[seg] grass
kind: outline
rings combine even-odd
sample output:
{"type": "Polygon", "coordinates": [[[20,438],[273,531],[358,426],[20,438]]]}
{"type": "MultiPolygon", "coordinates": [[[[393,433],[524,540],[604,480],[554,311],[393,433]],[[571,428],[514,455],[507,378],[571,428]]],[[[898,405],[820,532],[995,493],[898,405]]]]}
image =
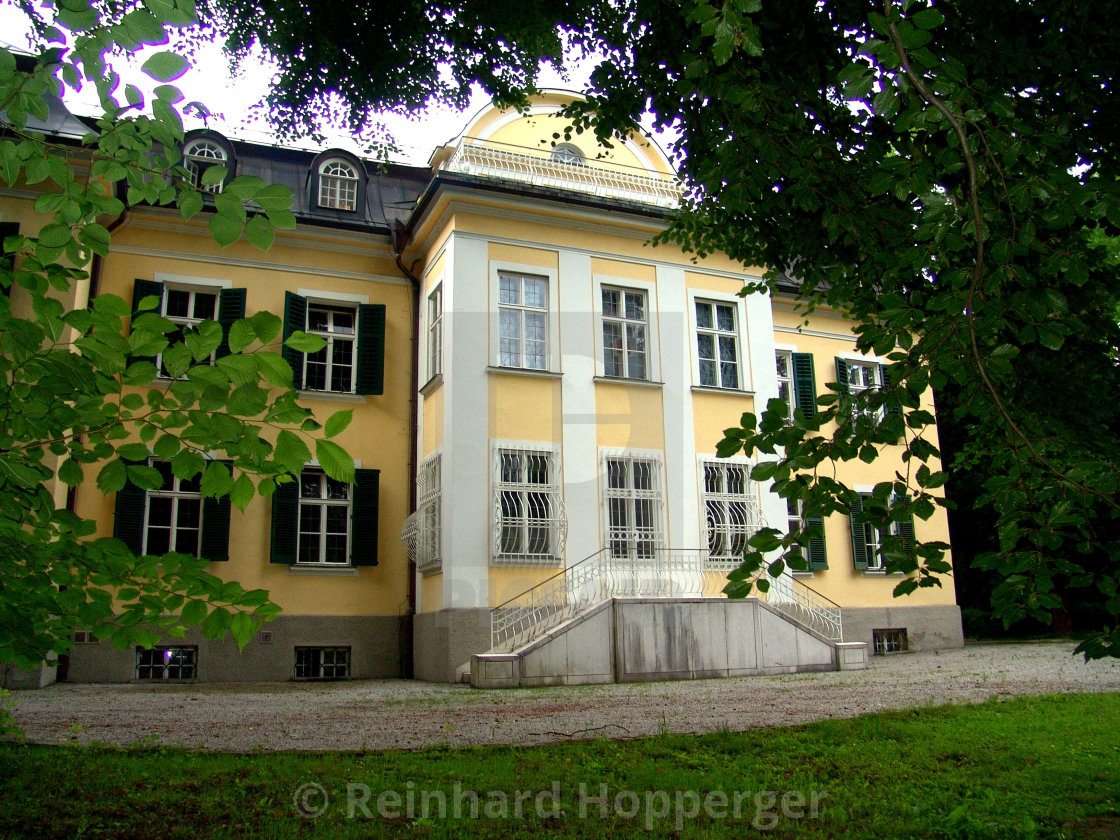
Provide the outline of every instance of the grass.
{"type": "MultiPolygon", "coordinates": [[[[602,740],[531,747],[493,747],[406,752],[222,754],[143,746],[125,750],[0,743],[0,837],[167,838],[535,837],[540,838],[658,837],[735,838],[765,833],[774,838],[1080,838],[1103,840],[1120,834],[1120,694],[1050,696],[895,712],[786,728],[692,736],[667,735],[623,741],[602,740]],[[298,815],[293,797],[307,783],[319,784],[331,799],[323,815],[311,820],[298,815]],[[452,815],[456,786],[478,794],[480,819],[440,817],[439,796],[452,815]],[[590,799],[607,790],[606,814],[595,801],[580,803],[581,782],[590,799]],[[355,784],[353,818],[347,816],[347,786],[355,784]],[[738,817],[734,816],[734,792],[740,792],[738,817]],[[560,796],[554,805],[550,791],[556,782],[560,796]],[[428,808],[423,814],[422,792],[429,792],[428,808]],[[543,791],[539,811],[533,797],[543,791]]],[[[321,790],[304,787],[303,807],[318,809],[323,802],[321,790]]],[[[471,799],[462,793],[460,811],[469,814],[471,799]]]]}

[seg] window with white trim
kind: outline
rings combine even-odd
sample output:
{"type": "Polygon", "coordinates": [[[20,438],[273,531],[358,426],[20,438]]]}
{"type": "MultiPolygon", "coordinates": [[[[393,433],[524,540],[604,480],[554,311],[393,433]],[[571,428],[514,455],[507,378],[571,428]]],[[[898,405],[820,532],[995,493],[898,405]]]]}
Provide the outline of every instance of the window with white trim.
{"type": "Polygon", "coordinates": [[[442,297],[442,285],[440,285],[428,296],[428,380],[442,373],[443,326],[442,321],[443,310],[442,297]]]}
{"type": "Polygon", "coordinates": [[[566,519],[561,495],[559,460],[556,452],[552,448],[496,445],[494,449],[494,518],[495,524],[493,553],[494,563],[517,565],[552,565],[561,561],[566,533],[566,519]]]}
{"type": "Polygon", "coordinates": [[[705,533],[709,564],[725,568],[734,568],[740,564],[747,549],[747,542],[760,526],[762,517],[756,485],[749,479],[751,464],[714,459],[701,461],[703,485],[701,499],[705,517],[705,533]]]}
{"type": "Polygon", "coordinates": [[[604,376],[610,377],[646,380],[650,379],[649,366],[648,317],[647,296],[645,291],[604,286],[601,290],[602,298],[602,316],[604,376]]]}
{"type": "MultiPolygon", "coordinates": [[[[211,290],[201,290],[165,285],[161,308],[161,314],[176,325],[176,331],[167,335],[168,341],[173,345],[181,342],[188,331],[196,330],[199,324],[206,320],[216,320],[220,289],[215,288],[211,290]]],[[[155,360],[160,377],[167,377],[161,352],[155,360]]]]}
{"type": "Polygon", "coordinates": [[[197,668],[197,647],[192,646],[172,647],[161,646],[148,649],[137,647],[136,652],[136,678],[140,680],[190,680],[196,678],[197,668]]]}
{"type": "Polygon", "coordinates": [[[294,675],[296,679],[342,679],[350,676],[351,647],[324,647],[296,646],[295,651],[295,660],[294,675]]]}
{"type": "Polygon", "coordinates": [[[185,167],[189,174],[191,184],[213,194],[222,193],[223,181],[203,187],[201,183],[203,173],[212,166],[219,165],[226,166],[227,158],[226,150],[219,144],[211,140],[203,139],[197,139],[187,144],[184,148],[183,155],[185,167]]]}
{"type": "Polygon", "coordinates": [[[664,547],[663,519],[664,515],[660,458],[623,454],[603,456],[604,475],[603,494],[606,511],[605,522],[607,529],[605,542],[613,558],[645,559],[652,558],[657,550],[664,547]]]}
{"type": "Polygon", "coordinates": [[[172,552],[198,556],[201,544],[203,503],[200,487],[201,474],[189,479],[181,479],[173,474],[170,462],[158,461],[151,465],[162,474],[163,482],[159,489],[147,491],[145,495],[145,518],[143,554],[159,555],[172,552]]]}
{"type": "Polygon", "coordinates": [[[775,355],[778,390],[778,398],[785,402],[788,410],[787,419],[792,422],[797,405],[793,364],[793,353],[789,351],[778,350],[775,355]]]}
{"type": "Polygon", "coordinates": [[[299,494],[297,561],[300,565],[344,566],[350,564],[349,538],[351,511],[351,485],[331,478],[321,471],[308,469],[301,472],[299,479],[299,494]]]}
{"type": "MultiPolygon", "coordinates": [[[[902,537],[905,546],[912,546],[915,538],[913,516],[907,515],[901,520],[893,520],[884,528],[877,527],[870,522],[865,512],[873,495],[869,493],[860,493],[850,504],[850,520],[854,567],[859,570],[878,572],[886,571],[887,562],[884,553],[884,544],[889,537],[902,537]]],[[[908,496],[896,500],[895,505],[908,505],[908,496]]]]}
{"type": "MultiPolygon", "coordinates": [[[[882,367],[878,363],[838,359],[838,365],[843,364],[844,379],[842,384],[846,385],[847,391],[850,395],[855,396],[865,391],[880,390],[883,385],[882,367]]],[[[882,418],[883,410],[865,407],[856,411],[856,415],[861,415],[877,420],[882,418]]]]}
{"type": "Polygon", "coordinates": [[[498,305],[499,327],[499,364],[503,367],[546,370],[548,366],[548,281],[546,277],[499,270],[499,298],[498,305]]]}
{"type": "Polygon", "coordinates": [[[340,159],[334,159],[324,162],[319,169],[319,180],[318,201],[319,207],[352,211],[357,208],[357,201],[359,180],[358,173],[352,165],[340,159]]]}
{"type": "Polygon", "coordinates": [[[442,565],[441,554],[441,453],[435,453],[427,458],[420,464],[417,475],[417,529],[414,561],[418,571],[424,574],[431,574],[440,570],[442,565]]]}
{"type": "Polygon", "coordinates": [[[696,299],[695,307],[700,386],[739,390],[741,380],[739,342],[736,308],[736,304],[696,299]]]}
{"type": "Polygon", "coordinates": [[[568,143],[560,143],[554,146],[550,154],[550,158],[552,161],[569,165],[576,165],[581,166],[586,165],[583,153],[579,148],[572,144],[568,143]]]}
{"type": "Polygon", "coordinates": [[[321,337],[326,341],[326,346],[317,352],[305,354],[304,361],[303,387],[308,390],[316,390],[349,393],[353,392],[357,313],[355,307],[331,306],[309,302],[307,306],[307,333],[321,337]]]}

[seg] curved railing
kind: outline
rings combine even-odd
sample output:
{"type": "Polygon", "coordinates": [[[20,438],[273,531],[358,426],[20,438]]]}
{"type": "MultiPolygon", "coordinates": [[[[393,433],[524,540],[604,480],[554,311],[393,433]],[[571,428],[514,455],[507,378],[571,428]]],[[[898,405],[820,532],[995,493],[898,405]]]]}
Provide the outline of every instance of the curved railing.
{"type": "MultiPolygon", "coordinates": [[[[608,549],[602,549],[491,610],[492,651],[510,651],[530,642],[578,614],[609,599],[619,597],[679,598],[700,597],[722,597],[727,573],[733,564],[709,560],[706,550],[657,549],[643,556],[612,557],[608,549]]],[[[835,642],[842,641],[841,608],[789,574],[771,580],[767,593],[754,588],[752,593],[773,608],[835,642]]]]}

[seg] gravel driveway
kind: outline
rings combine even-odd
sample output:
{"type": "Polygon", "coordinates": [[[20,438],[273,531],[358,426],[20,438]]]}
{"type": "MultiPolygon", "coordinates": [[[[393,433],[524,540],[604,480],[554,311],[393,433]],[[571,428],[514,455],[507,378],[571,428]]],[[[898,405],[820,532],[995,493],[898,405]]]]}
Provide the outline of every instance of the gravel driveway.
{"type": "Polygon", "coordinates": [[[1071,655],[1073,643],[1060,643],[974,645],[958,650],[873,657],[870,670],[711,680],[575,687],[479,691],[468,687],[400,680],[321,683],[171,685],[55,685],[42,690],[12,692],[17,719],[30,741],[49,743],[71,742],[125,745],[146,742],[221,750],[361,750],[542,742],[603,736],[624,737],[670,732],[733,730],[851,716],[890,709],[983,701],[998,696],[1051,693],[1120,692],[1120,660],[1089,663],[1071,655]]]}

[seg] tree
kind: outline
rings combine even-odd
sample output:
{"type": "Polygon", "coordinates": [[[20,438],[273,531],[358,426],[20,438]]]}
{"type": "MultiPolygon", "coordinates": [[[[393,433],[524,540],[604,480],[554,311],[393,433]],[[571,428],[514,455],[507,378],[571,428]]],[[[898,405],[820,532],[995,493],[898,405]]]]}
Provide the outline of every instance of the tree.
{"type": "MultiPolygon", "coordinates": [[[[119,646],[152,645],[164,634],[182,636],[186,624],[199,624],[211,639],[229,632],[242,647],[260,623],[279,612],[264,590],[249,591],[206,572],[207,559],[177,554],[137,558],[117,539],[91,539],[95,525],[71,512],[51,484],[74,487],[95,475],[98,489],[113,494],[130,482],[142,489],[158,489],[163,479],[148,457],[167,461],[178,478],[200,477],[204,497],[227,496],[243,510],[258,492],[266,497],[311,457],[305,438],[315,436],[319,461],[332,477],[352,481],[354,465],[338,445],[315,433],[322,427],[296,400],[290,367],[277,351],[282,320],[267,311],[223,325],[209,320],[183,333],[155,311],[158,298],[144,298],[136,311],[117,296],[99,295],[86,304],[79,290],[92,258],[107,256],[111,235],[106,225],[130,204],[177,205],[186,220],[203,210],[204,199],[180,161],[182,96],[169,82],[183,72],[187,61],[172,52],[157,52],[145,61],[144,71],[161,83],[150,103],[130,84],[116,101],[118,78],[106,62],[110,53],[167,43],[169,29],[194,22],[190,0],[154,2],[123,11],[67,0],[39,30],[49,46],[34,60],[0,49],[0,177],[8,187],[29,187],[39,193],[33,209],[51,218],[36,234],[7,236],[0,268],[0,490],[0,663],[31,667],[67,649],[72,630],[81,626],[119,646]],[[75,88],[93,84],[106,112],[79,142],[38,131],[66,85],[75,88]],[[157,354],[165,377],[157,385],[157,354]]],[[[215,199],[209,227],[220,244],[245,236],[262,248],[270,245],[275,228],[294,228],[290,192],[250,177],[237,177],[215,199]]],[[[320,350],[323,340],[298,332],[285,343],[304,351],[320,350]]],[[[343,429],[350,415],[346,411],[326,422],[327,433],[343,429]]],[[[200,186],[225,176],[221,167],[211,167],[200,186]]]]}

